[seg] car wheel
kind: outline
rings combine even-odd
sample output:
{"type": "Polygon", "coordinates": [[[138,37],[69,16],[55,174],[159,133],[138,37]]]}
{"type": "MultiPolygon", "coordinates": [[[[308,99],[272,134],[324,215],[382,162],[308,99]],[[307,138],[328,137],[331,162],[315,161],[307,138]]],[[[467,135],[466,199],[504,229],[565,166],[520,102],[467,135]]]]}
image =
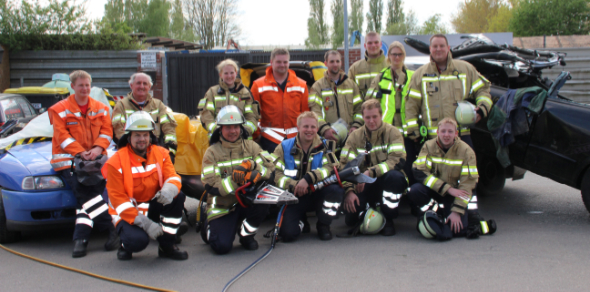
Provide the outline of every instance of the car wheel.
{"type": "Polygon", "coordinates": [[[585,205],[586,209],[590,212],[590,169],[587,169],[582,179],[581,188],[581,193],[582,199],[585,205]]]}
{"type": "Polygon", "coordinates": [[[6,243],[10,243],[18,241],[20,238],[20,232],[8,231],[7,229],[6,218],[2,199],[1,198],[1,188],[0,190],[0,243],[2,244],[6,243]]]}
{"type": "Polygon", "coordinates": [[[477,188],[478,195],[483,196],[489,196],[494,195],[501,192],[504,188],[506,179],[505,176],[505,170],[495,158],[490,158],[483,156],[478,162],[478,168],[479,178],[477,188]]]}

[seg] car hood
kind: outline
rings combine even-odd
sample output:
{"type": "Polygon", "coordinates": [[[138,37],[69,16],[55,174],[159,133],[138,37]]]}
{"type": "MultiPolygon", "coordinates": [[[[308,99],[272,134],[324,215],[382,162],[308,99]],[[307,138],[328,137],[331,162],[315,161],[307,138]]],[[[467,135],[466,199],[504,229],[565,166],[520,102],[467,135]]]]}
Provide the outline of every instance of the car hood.
{"type": "Polygon", "coordinates": [[[21,163],[25,166],[32,176],[55,174],[50,164],[52,152],[52,144],[51,140],[46,142],[40,142],[24,145],[15,146],[6,151],[13,156],[21,163]]]}

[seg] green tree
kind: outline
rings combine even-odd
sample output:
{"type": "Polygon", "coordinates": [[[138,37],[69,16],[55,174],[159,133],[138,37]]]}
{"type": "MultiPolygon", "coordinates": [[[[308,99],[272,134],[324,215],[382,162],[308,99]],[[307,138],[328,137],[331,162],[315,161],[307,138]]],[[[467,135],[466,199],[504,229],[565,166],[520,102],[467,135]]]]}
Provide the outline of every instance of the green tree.
{"type": "Polygon", "coordinates": [[[172,6],[171,19],[170,30],[170,34],[169,34],[171,38],[185,41],[190,42],[196,42],[197,38],[192,28],[189,24],[185,17],[182,6],[181,0],[175,0],[172,6]]]}
{"type": "Polygon", "coordinates": [[[403,0],[389,0],[387,3],[387,15],[386,28],[392,25],[400,23],[403,23],[405,19],[405,16],[402,8],[403,0]]]}
{"type": "MultiPolygon", "coordinates": [[[[362,28],[364,20],[363,11],[364,9],[362,0],[350,0],[351,4],[351,10],[350,8],[351,13],[349,19],[350,24],[349,29],[349,37],[351,36],[354,31],[359,31],[360,34],[363,34],[363,30],[362,28]]],[[[355,44],[356,44],[360,43],[360,40],[355,40],[355,44]]]]}
{"type": "Polygon", "coordinates": [[[382,26],[383,3],[382,0],[369,0],[369,10],[366,15],[367,19],[367,32],[373,31],[379,33],[381,32],[382,26]]]}
{"type": "Polygon", "coordinates": [[[559,34],[561,35],[588,34],[590,30],[588,23],[590,16],[589,0],[572,0],[566,1],[544,0],[521,0],[514,9],[512,19],[510,20],[509,29],[513,32],[515,36],[533,36],[559,34]]]}
{"type": "Polygon", "coordinates": [[[310,15],[308,19],[308,36],[305,42],[306,47],[312,49],[318,49],[320,46],[328,43],[328,28],[325,22],[325,14],[324,9],[325,5],[324,0],[309,0],[310,4],[310,15]]]}
{"type": "Polygon", "coordinates": [[[509,25],[513,15],[513,10],[509,5],[503,5],[498,8],[496,15],[488,16],[488,25],[487,32],[506,32],[510,31],[509,29],[509,25]]]}
{"type": "Polygon", "coordinates": [[[509,4],[501,0],[467,0],[464,2],[460,2],[458,9],[458,13],[451,18],[451,23],[457,33],[480,33],[489,31],[489,21],[497,16],[501,8],[503,13],[506,12],[506,8],[510,9],[509,4]]]}
{"type": "Polygon", "coordinates": [[[417,23],[417,19],[414,12],[410,10],[410,11],[403,15],[403,21],[399,22],[389,25],[386,30],[387,35],[406,35],[417,34],[419,29],[417,23]]]}
{"type": "Polygon", "coordinates": [[[447,28],[446,27],[442,22],[441,18],[441,14],[435,14],[426,20],[423,25],[419,28],[418,34],[422,35],[437,34],[447,34],[448,32],[447,28]]]}
{"type": "Polygon", "coordinates": [[[332,28],[333,28],[331,39],[332,49],[336,49],[343,44],[344,40],[344,21],[343,0],[332,0],[331,10],[333,17],[333,24],[332,28]]]}

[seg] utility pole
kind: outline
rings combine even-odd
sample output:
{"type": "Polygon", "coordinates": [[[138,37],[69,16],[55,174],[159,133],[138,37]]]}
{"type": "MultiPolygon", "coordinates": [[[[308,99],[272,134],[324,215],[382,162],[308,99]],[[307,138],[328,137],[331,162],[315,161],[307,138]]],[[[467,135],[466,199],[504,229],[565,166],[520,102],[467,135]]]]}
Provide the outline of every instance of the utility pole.
{"type": "Polygon", "coordinates": [[[348,30],[348,22],[347,1],[349,0],[342,0],[344,3],[343,19],[344,21],[344,57],[345,73],[348,74],[349,66],[349,51],[348,30]]]}

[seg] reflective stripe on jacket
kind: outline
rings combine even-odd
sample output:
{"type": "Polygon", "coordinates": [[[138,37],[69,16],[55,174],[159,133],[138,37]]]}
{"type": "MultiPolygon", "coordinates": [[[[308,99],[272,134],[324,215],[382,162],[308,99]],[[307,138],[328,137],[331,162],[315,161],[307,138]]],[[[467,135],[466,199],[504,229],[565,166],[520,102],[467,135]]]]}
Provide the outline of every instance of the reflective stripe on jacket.
{"type": "Polygon", "coordinates": [[[48,115],[50,122],[53,126],[52,151],[52,158],[50,163],[55,171],[63,170],[71,167],[71,162],[76,154],[92,149],[95,145],[103,148],[102,154],[107,154],[106,150],[112,141],[112,127],[109,115],[109,108],[105,105],[88,96],[88,107],[86,115],[82,114],[73,94],[49,108],[48,115]]]}
{"type": "Polygon", "coordinates": [[[414,72],[405,68],[396,70],[394,75],[392,75],[391,66],[382,70],[380,74],[372,81],[371,86],[367,93],[367,99],[372,98],[376,98],[380,99],[383,115],[382,117],[383,121],[396,127],[406,136],[407,132],[405,129],[405,97],[408,91],[411,78],[414,72]]]}
{"type": "Polygon", "coordinates": [[[106,186],[109,198],[109,214],[111,214],[115,225],[122,219],[132,225],[139,211],[146,213],[150,202],[161,188],[163,184],[168,183],[174,184],[180,191],[181,187],[181,181],[180,177],[176,172],[170,158],[168,150],[160,146],[152,145],[148,148],[146,158],[136,155],[129,144],[127,146],[120,149],[110,158],[102,169],[103,175],[107,180],[106,186]]]}
{"type": "Polygon", "coordinates": [[[323,180],[332,174],[334,165],[338,168],[339,164],[335,155],[336,143],[330,140],[325,140],[326,144],[323,143],[321,137],[318,135],[314,138],[307,157],[306,167],[304,168],[301,162],[305,159],[306,155],[301,149],[299,134],[294,138],[292,138],[280,144],[275,148],[274,155],[276,157],[275,166],[275,185],[280,188],[287,190],[292,191],[297,183],[308,174],[309,184],[311,185],[323,180]],[[287,165],[287,161],[291,159],[286,156],[287,151],[293,159],[294,165],[293,169],[287,165]],[[292,146],[288,150],[283,147],[291,145],[291,143],[285,144],[288,141],[292,141],[292,146]]]}
{"type": "Polygon", "coordinates": [[[247,159],[253,159],[256,163],[255,168],[261,175],[263,180],[269,179],[274,169],[273,161],[277,158],[267,152],[262,150],[258,144],[251,140],[244,140],[240,138],[234,142],[228,142],[224,139],[220,137],[220,141],[212,144],[206,151],[203,160],[202,181],[208,194],[207,199],[207,217],[209,221],[218,218],[227,214],[233,210],[237,203],[234,191],[239,187],[237,183],[232,180],[232,174],[234,169],[247,159]]]}
{"type": "Polygon", "coordinates": [[[274,78],[272,68],[269,66],[266,70],[266,75],[254,81],[251,90],[253,96],[260,106],[260,125],[262,132],[262,136],[278,144],[286,138],[291,138],[295,136],[297,132],[297,118],[302,112],[309,111],[308,98],[308,89],[305,81],[297,77],[293,70],[289,70],[285,91],[281,90],[274,78]]]}
{"type": "Polygon", "coordinates": [[[200,113],[201,122],[210,135],[214,130],[216,126],[215,120],[219,111],[226,105],[234,105],[238,107],[246,119],[245,127],[251,137],[258,127],[259,111],[258,106],[258,102],[255,102],[250,92],[247,87],[243,86],[240,79],[236,79],[234,88],[231,91],[228,86],[220,78],[219,84],[211,87],[207,92],[204,98],[201,99],[198,105],[200,113]]]}
{"type": "Polygon", "coordinates": [[[359,90],[363,99],[364,100],[372,81],[387,65],[386,60],[386,56],[382,50],[380,56],[376,58],[369,58],[367,52],[365,52],[365,58],[357,61],[350,66],[348,74],[348,77],[356,82],[359,88],[359,90]]]}
{"type": "Polygon", "coordinates": [[[158,99],[153,98],[149,93],[143,105],[141,107],[133,97],[132,93],[129,93],[125,98],[117,102],[113,111],[112,123],[114,130],[114,134],[117,141],[125,134],[125,125],[127,117],[133,113],[140,110],[148,112],[156,124],[156,128],[153,132],[158,139],[163,138],[163,143],[165,144],[170,142],[177,146],[176,131],[177,123],[172,114],[167,111],[168,109],[164,103],[158,99]],[[163,133],[163,137],[161,137],[161,133],[163,133]]]}
{"type": "MultiPolygon", "coordinates": [[[[428,129],[428,138],[435,138],[439,120],[448,117],[455,118],[455,111],[457,107],[457,102],[468,99],[475,103],[486,118],[493,104],[490,93],[490,82],[486,79],[470,64],[464,61],[452,59],[450,52],[447,58],[447,68],[439,74],[436,63],[432,60],[418,69],[413,76],[410,83],[410,89],[406,98],[406,127],[409,137],[413,139],[420,137],[420,123],[419,118],[421,114],[421,123],[428,129]]],[[[460,128],[461,135],[470,135],[469,128],[460,128]]]]}
{"type": "Polygon", "coordinates": [[[361,108],[363,100],[360,94],[357,84],[346,76],[342,70],[340,73],[340,78],[337,85],[329,78],[327,70],[322,78],[314,83],[310,91],[309,98],[309,108],[319,116],[319,133],[321,137],[333,122],[334,123],[341,118],[347,123],[349,127],[359,127],[364,124],[364,120],[362,119],[361,108]]]}
{"type": "MultiPolygon", "coordinates": [[[[371,177],[377,178],[392,170],[396,169],[403,173],[403,164],[405,163],[406,153],[403,137],[399,130],[393,125],[382,123],[381,127],[374,131],[370,132],[366,129],[366,125],[352,132],[349,136],[346,143],[341,152],[340,157],[340,165],[344,166],[350,161],[357,157],[361,153],[367,153],[368,164],[362,163],[359,170],[364,173],[368,169],[371,177]],[[369,150],[367,146],[371,146],[369,150]]],[[[354,189],[352,183],[344,183],[345,194],[354,189]]]]}
{"type": "MultiPolygon", "coordinates": [[[[448,190],[452,187],[467,191],[471,196],[478,180],[478,173],[475,153],[470,146],[456,137],[454,145],[451,146],[446,153],[442,150],[438,143],[436,138],[426,141],[413,165],[414,175],[417,181],[422,183],[436,192],[443,196],[448,195],[448,190]]],[[[456,197],[451,211],[464,214],[467,207],[468,201],[456,197]]]]}

